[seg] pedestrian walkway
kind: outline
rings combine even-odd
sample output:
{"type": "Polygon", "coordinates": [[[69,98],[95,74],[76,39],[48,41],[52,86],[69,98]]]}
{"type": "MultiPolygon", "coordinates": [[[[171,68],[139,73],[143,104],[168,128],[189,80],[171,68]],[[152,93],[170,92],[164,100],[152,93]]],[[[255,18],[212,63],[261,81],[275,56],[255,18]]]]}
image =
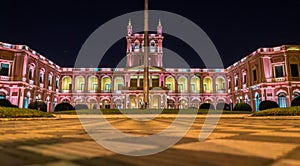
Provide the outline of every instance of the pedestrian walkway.
{"type": "MultiPolygon", "coordinates": [[[[177,144],[166,150],[157,154],[141,157],[134,157],[117,154],[106,149],[98,144],[86,133],[78,119],[75,118],[67,119],[19,121],[0,121],[0,153],[1,165],[68,165],[72,166],[89,165],[198,165],[210,165],[214,166],[219,165],[230,166],[234,165],[253,166],[262,166],[269,165],[273,166],[300,165],[300,121],[296,119],[292,120],[284,119],[280,120],[268,119],[226,118],[221,118],[213,133],[203,142],[198,142],[198,137],[205,118],[198,117],[189,131],[184,138],[180,140],[177,144]]],[[[175,118],[169,117],[160,117],[150,121],[141,122],[122,117],[112,117],[107,119],[114,127],[128,134],[137,135],[147,135],[156,133],[161,131],[173,122],[175,118]]],[[[102,131],[105,132],[113,132],[111,131],[102,131]]]]}

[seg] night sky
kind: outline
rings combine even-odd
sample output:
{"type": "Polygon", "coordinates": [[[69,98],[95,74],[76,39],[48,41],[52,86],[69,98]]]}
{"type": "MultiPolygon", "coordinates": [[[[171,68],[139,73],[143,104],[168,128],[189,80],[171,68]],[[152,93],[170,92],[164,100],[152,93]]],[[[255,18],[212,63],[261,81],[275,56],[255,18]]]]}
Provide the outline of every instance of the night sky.
{"type": "MultiPolygon", "coordinates": [[[[126,1],[122,0],[94,1],[77,1],[73,0],[51,1],[30,1],[2,0],[0,8],[1,14],[0,41],[15,44],[24,44],[35,50],[62,67],[73,67],[77,54],[84,42],[92,32],[107,21],[113,18],[126,13],[144,9],[143,0],[134,0],[126,1]]],[[[249,1],[212,0],[208,1],[190,1],[150,0],[149,8],[153,10],[163,10],[176,13],[185,17],[191,20],[201,27],[208,35],[214,43],[220,54],[226,67],[232,64],[260,47],[271,47],[286,44],[300,44],[300,0],[293,0],[261,2],[253,0],[249,1]]],[[[191,67],[204,67],[194,51],[181,41],[173,36],[166,35],[163,46],[176,52],[186,60],[191,67]]],[[[126,43],[125,38],[118,42],[106,53],[105,58],[101,63],[99,67],[114,67],[125,54],[126,43]]],[[[124,25],[124,35],[126,32],[126,25],[124,25]]]]}

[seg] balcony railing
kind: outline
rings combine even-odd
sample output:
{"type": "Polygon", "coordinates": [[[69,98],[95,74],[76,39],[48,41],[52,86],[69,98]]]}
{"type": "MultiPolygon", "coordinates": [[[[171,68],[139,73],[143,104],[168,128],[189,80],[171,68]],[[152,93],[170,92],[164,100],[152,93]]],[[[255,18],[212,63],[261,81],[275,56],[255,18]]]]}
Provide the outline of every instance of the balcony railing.
{"type": "Polygon", "coordinates": [[[0,80],[8,81],[10,78],[11,77],[5,76],[0,76],[0,80]]]}

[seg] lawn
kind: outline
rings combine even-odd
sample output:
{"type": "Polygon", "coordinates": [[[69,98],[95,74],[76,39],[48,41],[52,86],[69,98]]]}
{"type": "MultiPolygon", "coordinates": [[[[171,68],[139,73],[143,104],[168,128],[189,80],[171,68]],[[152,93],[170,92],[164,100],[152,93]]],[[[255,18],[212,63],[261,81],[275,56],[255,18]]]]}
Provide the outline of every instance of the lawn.
{"type": "MultiPolygon", "coordinates": [[[[166,109],[162,110],[152,109],[147,110],[133,109],[124,109],[120,110],[116,109],[104,109],[100,110],[79,110],[61,111],[57,111],[52,113],[55,114],[99,114],[101,110],[102,114],[124,114],[122,113],[131,114],[178,114],[179,110],[177,109],[166,109]]],[[[213,110],[209,113],[213,113],[217,114],[219,113],[226,114],[250,114],[253,112],[245,111],[227,111],[213,110]]],[[[194,111],[187,109],[185,109],[180,111],[181,114],[192,114],[194,111]]],[[[198,110],[197,114],[207,114],[208,112],[208,110],[198,110]]]]}
{"type": "Polygon", "coordinates": [[[294,107],[280,108],[275,108],[262,111],[253,113],[252,116],[300,116],[300,106],[292,106],[294,107]]]}
{"type": "Polygon", "coordinates": [[[55,117],[50,113],[44,112],[36,110],[28,109],[13,108],[9,107],[0,107],[0,118],[24,118],[41,117],[55,117]]]}

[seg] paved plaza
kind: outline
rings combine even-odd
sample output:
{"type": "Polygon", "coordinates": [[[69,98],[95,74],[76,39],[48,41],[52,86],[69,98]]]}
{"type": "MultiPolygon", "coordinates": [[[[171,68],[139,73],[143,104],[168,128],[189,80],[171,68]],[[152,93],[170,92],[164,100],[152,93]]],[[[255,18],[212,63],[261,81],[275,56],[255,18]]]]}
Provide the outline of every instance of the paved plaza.
{"type": "MultiPolygon", "coordinates": [[[[0,120],[0,155],[1,165],[50,165],[61,166],[68,165],[72,166],[89,165],[197,165],[214,166],[221,165],[230,166],[235,165],[252,166],[263,166],[267,165],[276,166],[300,165],[300,119],[284,119],[280,120],[264,119],[251,119],[240,117],[233,117],[221,118],[216,128],[209,138],[202,142],[198,142],[198,137],[205,118],[198,117],[189,131],[184,138],[180,140],[177,144],[166,150],[157,154],[140,157],[134,157],[117,154],[106,149],[96,143],[84,130],[79,120],[75,118],[43,120],[22,120],[10,121],[0,120]]],[[[128,134],[137,135],[147,135],[156,133],[162,130],[172,123],[175,118],[169,117],[162,117],[146,122],[135,121],[124,117],[107,118],[113,126],[128,134]]]]}

